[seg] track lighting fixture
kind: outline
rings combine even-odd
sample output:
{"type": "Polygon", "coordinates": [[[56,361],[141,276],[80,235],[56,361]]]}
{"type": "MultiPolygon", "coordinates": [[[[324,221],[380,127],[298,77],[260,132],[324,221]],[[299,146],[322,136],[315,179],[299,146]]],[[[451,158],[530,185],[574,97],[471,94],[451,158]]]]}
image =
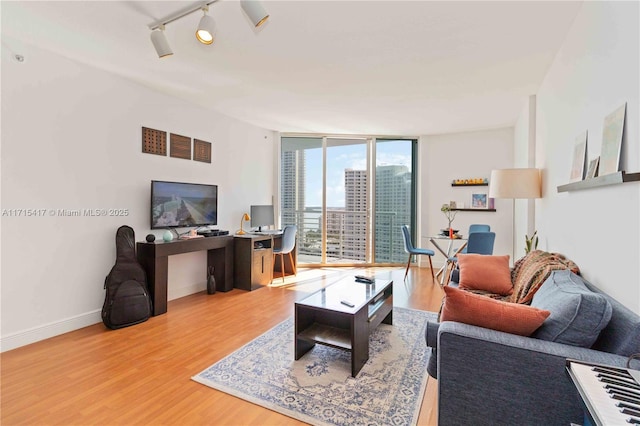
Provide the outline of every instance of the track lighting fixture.
{"type": "Polygon", "coordinates": [[[216,26],[214,19],[208,15],[207,16],[208,6],[202,8],[204,14],[199,23],[196,32],[196,37],[198,41],[206,45],[210,45],[214,42],[216,26]]]}
{"type": "MultiPolygon", "coordinates": [[[[216,24],[213,18],[207,14],[210,5],[220,0],[210,0],[206,1],[200,1],[148,25],[151,31],[151,40],[157,53],[160,58],[172,55],[173,53],[169,45],[164,32],[166,25],[199,10],[203,11],[204,15],[200,20],[195,33],[197,40],[206,45],[210,45],[215,41],[216,24]]],[[[240,0],[241,8],[256,28],[262,25],[269,17],[269,15],[259,0],[240,0]]]]}
{"type": "Polygon", "coordinates": [[[252,0],[241,0],[240,3],[242,9],[252,22],[256,28],[262,25],[269,18],[269,14],[268,14],[260,1],[252,0]]]}
{"type": "Polygon", "coordinates": [[[165,25],[160,25],[158,29],[151,31],[151,40],[157,53],[159,58],[172,55],[173,53],[169,45],[164,33],[165,25]]]}

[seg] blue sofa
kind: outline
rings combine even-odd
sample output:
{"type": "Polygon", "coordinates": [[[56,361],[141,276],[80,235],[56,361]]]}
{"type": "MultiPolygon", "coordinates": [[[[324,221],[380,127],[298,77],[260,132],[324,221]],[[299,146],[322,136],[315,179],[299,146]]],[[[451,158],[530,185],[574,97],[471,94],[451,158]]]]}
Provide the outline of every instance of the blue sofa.
{"type": "MultiPolygon", "coordinates": [[[[569,271],[554,271],[544,282],[532,300],[531,305],[549,310],[551,315],[533,336],[549,322],[551,329],[537,337],[525,337],[456,322],[428,323],[425,340],[432,351],[428,369],[431,376],[438,379],[438,426],[457,425],[568,425],[572,423],[582,424],[584,416],[580,398],[565,368],[567,358],[624,367],[629,356],[640,351],[640,316],[569,271]],[[581,288],[577,305],[588,306],[583,300],[590,298],[588,292],[599,294],[600,303],[596,309],[601,309],[603,299],[608,307],[602,314],[610,318],[602,330],[594,336],[595,342],[585,348],[561,342],[568,340],[584,338],[580,329],[577,334],[567,334],[566,328],[553,328],[554,312],[560,312],[566,295],[575,298],[574,285],[581,288]]],[[[640,369],[640,363],[634,362],[631,367],[640,369]]],[[[454,275],[451,285],[458,285],[454,275]]]]}

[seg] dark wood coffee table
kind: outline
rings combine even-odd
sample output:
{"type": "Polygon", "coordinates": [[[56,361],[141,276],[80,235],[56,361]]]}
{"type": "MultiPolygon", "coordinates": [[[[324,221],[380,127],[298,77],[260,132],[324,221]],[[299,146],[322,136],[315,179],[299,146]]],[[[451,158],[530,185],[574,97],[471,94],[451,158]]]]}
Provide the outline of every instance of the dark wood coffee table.
{"type": "Polygon", "coordinates": [[[352,376],[355,377],[369,358],[369,335],[381,323],[392,324],[393,292],[393,281],[378,279],[372,284],[356,283],[354,278],[346,278],[295,303],[295,360],[299,359],[317,343],[350,351],[352,376]],[[340,303],[343,301],[351,302],[353,307],[340,303]]]}

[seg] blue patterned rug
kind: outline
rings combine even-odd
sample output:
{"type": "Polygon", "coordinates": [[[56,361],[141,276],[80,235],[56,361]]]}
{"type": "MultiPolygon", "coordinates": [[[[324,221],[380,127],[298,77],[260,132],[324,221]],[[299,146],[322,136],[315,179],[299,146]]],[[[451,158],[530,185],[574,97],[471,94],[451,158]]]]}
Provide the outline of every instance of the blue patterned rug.
{"type": "Polygon", "coordinates": [[[424,335],[427,320],[436,320],[436,313],[393,307],[393,326],[381,324],[370,337],[370,358],[355,379],[351,375],[350,352],[317,344],[298,361],[294,361],[294,327],[292,318],[283,322],[192,378],[198,382],[280,413],[314,425],[416,425],[427,381],[427,365],[429,353],[425,344],[424,335]]]}

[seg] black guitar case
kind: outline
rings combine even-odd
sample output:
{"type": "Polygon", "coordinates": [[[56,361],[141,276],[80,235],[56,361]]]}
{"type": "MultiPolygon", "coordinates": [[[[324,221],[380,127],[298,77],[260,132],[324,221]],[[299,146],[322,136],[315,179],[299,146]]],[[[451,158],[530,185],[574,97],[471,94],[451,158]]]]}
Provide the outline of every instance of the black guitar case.
{"type": "Polygon", "coordinates": [[[111,329],[116,329],[126,327],[146,321],[152,314],[152,304],[148,289],[145,271],[137,260],[135,252],[135,237],[134,230],[128,226],[121,226],[116,233],[116,261],[105,281],[104,287],[106,291],[105,299],[102,310],[102,319],[105,326],[111,329]]]}

